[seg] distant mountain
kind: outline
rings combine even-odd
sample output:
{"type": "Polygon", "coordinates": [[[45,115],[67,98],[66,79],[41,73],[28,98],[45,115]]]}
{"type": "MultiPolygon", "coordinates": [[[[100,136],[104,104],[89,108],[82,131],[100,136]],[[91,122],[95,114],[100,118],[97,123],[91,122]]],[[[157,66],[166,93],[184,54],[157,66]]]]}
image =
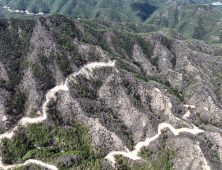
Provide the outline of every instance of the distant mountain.
{"type": "Polygon", "coordinates": [[[153,14],[150,18],[146,20],[144,24],[151,24],[159,30],[163,28],[172,28],[176,30],[182,34],[187,38],[192,38],[202,40],[213,43],[221,43],[222,41],[222,31],[221,33],[222,25],[222,15],[212,7],[207,5],[200,5],[184,6],[180,6],[174,3],[166,7],[160,9],[153,14]]]}
{"type": "Polygon", "coordinates": [[[0,3],[2,10],[0,13],[0,17],[33,17],[37,15],[61,13],[75,18],[86,19],[97,19],[104,20],[108,25],[117,22],[122,24],[116,24],[121,26],[124,21],[124,30],[127,31],[137,33],[145,33],[168,28],[174,29],[188,39],[193,38],[206,41],[212,43],[222,43],[222,32],[220,31],[222,28],[222,14],[218,12],[212,7],[209,5],[199,5],[197,4],[211,3],[211,1],[189,0],[147,0],[139,1],[129,0],[125,1],[121,0],[116,1],[104,0],[69,0],[65,1],[61,0],[43,0],[39,1],[31,0],[2,0],[0,3]],[[137,23],[136,29],[133,23],[137,23]]]}
{"type": "MultiPolygon", "coordinates": [[[[100,18],[106,20],[106,21],[129,22],[133,21],[142,22],[149,18],[156,9],[166,3],[172,3],[168,0],[145,0],[139,1],[129,0],[125,1],[121,0],[116,1],[104,0],[65,0],[67,1],[61,0],[43,0],[39,1],[33,0],[2,0],[1,3],[2,6],[6,6],[10,8],[10,10],[26,10],[32,13],[37,13],[42,12],[40,13],[52,14],[59,13],[71,16],[75,18],[83,18],[87,19],[96,18],[100,18]]],[[[181,5],[190,5],[197,3],[193,0],[176,0],[176,2],[181,5]]]]}

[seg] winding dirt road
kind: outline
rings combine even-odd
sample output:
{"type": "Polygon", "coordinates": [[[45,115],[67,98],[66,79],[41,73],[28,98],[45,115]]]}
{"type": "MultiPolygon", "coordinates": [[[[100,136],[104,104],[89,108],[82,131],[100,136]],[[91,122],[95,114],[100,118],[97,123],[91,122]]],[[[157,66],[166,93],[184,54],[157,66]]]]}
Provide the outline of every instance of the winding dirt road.
{"type": "Polygon", "coordinates": [[[158,127],[158,134],[157,134],[151,138],[147,138],[144,142],[140,142],[135,146],[135,150],[131,151],[124,152],[122,151],[113,151],[108,154],[105,158],[109,160],[113,163],[114,166],[115,162],[116,164],[114,156],[117,155],[122,155],[133,160],[138,160],[142,159],[138,156],[138,154],[143,146],[148,146],[150,143],[151,142],[157,139],[161,134],[163,129],[168,128],[172,131],[174,135],[179,135],[179,133],[186,132],[190,133],[194,135],[205,132],[206,131],[201,130],[194,126],[194,128],[193,129],[183,128],[179,129],[175,129],[172,125],[165,123],[161,123],[158,127]]]}
{"type": "MultiPolygon", "coordinates": [[[[135,150],[131,151],[130,151],[126,149],[126,152],[120,151],[113,151],[108,154],[105,158],[111,161],[114,166],[115,160],[114,156],[119,154],[129,158],[133,160],[137,160],[141,159],[138,155],[139,152],[143,146],[147,146],[161,135],[163,129],[168,128],[175,134],[173,135],[177,135],[182,132],[187,132],[192,134],[195,135],[199,133],[203,133],[204,131],[194,126],[194,128],[192,129],[185,128],[177,129],[173,128],[170,124],[165,123],[161,123],[158,127],[158,134],[154,136],[151,138],[147,138],[144,142],[140,142],[135,146],[135,150]]],[[[47,119],[47,108],[48,102],[52,99],[56,97],[54,94],[60,90],[68,91],[69,89],[67,85],[68,78],[67,77],[64,83],[60,85],[55,87],[48,91],[45,97],[45,102],[43,103],[42,110],[42,114],[40,117],[34,118],[25,117],[20,120],[14,128],[5,133],[0,135],[0,139],[5,138],[12,138],[14,134],[14,132],[18,127],[20,125],[26,125],[29,123],[34,123],[41,122],[47,119]]],[[[71,77],[75,76],[79,74],[83,74],[90,78],[91,73],[95,67],[102,67],[106,66],[115,68],[118,73],[119,71],[114,67],[115,65],[115,61],[111,62],[111,61],[107,63],[101,62],[96,62],[90,63],[81,68],[78,72],[71,75],[71,77]]],[[[36,160],[31,159],[26,161],[22,164],[11,165],[7,166],[3,165],[1,161],[0,162],[0,168],[7,170],[8,168],[12,168],[24,165],[31,163],[37,164],[53,170],[59,170],[54,165],[50,165],[37,160],[36,160]]]]}

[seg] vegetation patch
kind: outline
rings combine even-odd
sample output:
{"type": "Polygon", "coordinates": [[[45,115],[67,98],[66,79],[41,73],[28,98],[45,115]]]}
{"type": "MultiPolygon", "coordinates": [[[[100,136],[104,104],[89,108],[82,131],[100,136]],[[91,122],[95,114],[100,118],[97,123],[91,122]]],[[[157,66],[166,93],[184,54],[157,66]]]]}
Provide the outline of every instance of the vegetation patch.
{"type": "Polygon", "coordinates": [[[31,108],[33,109],[30,111],[29,117],[33,118],[37,116],[37,110],[35,108],[31,108]]]}
{"type": "Polygon", "coordinates": [[[68,128],[63,128],[65,127],[55,125],[49,126],[38,123],[39,124],[28,124],[27,127],[20,127],[16,133],[12,140],[5,138],[2,141],[2,145],[1,150],[3,155],[2,162],[9,164],[15,163],[22,162],[28,159],[35,159],[53,163],[60,169],[67,169],[71,167],[78,168],[76,169],[83,168],[101,168],[100,161],[97,160],[104,156],[101,151],[100,154],[96,154],[92,151],[89,139],[89,135],[87,133],[87,128],[80,124],[75,124],[71,123],[68,128]],[[74,161],[72,165],[68,166],[60,162],[60,164],[57,159],[69,155],[81,155],[81,159],[78,159],[78,161],[74,161]]]}

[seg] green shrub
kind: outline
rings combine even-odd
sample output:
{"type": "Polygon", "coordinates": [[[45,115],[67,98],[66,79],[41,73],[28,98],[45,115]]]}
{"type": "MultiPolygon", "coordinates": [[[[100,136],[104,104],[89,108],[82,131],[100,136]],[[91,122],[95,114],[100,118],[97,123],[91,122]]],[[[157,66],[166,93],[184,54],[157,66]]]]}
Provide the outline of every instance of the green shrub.
{"type": "Polygon", "coordinates": [[[34,108],[32,108],[31,113],[30,111],[29,117],[33,118],[37,116],[37,110],[34,108]]]}

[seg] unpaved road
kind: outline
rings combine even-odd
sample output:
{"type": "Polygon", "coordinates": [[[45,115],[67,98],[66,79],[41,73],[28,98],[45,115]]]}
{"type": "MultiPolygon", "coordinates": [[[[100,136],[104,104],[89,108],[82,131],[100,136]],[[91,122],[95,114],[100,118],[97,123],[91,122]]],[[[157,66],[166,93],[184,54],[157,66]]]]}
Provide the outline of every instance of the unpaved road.
{"type": "MultiPolygon", "coordinates": [[[[203,133],[204,131],[194,126],[194,127],[195,128],[191,129],[186,128],[176,129],[169,124],[165,123],[161,123],[158,127],[158,134],[154,136],[151,138],[147,138],[144,142],[140,142],[135,146],[135,150],[131,151],[127,150],[126,152],[120,151],[113,151],[108,154],[105,158],[109,160],[114,164],[115,160],[114,156],[119,154],[129,158],[133,160],[137,160],[141,159],[138,155],[139,152],[143,146],[147,146],[153,141],[157,139],[161,134],[163,129],[168,128],[175,134],[173,135],[179,135],[179,133],[186,132],[190,133],[194,135],[198,134],[199,133],[203,133]]],[[[45,101],[42,107],[42,116],[37,118],[31,118],[25,117],[23,118],[19,121],[17,126],[16,126],[8,132],[4,133],[5,134],[0,135],[0,139],[5,137],[8,138],[12,138],[14,134],[14,131],[17,129],[18,125],[25,125],[29,123],[34,123],[41,122],[47,119],[47,106],[50,99],[55,98],[55,93],[59,91],[60,90],[68,91],[67,83],[68,79],[66,77],[66,80],[64,84],[55,87],[47,92],[45,101]]],[[[115,65],[115,61],[106,63],[102,62],[96,62],[88,64],[81,68],[78,73],[74,73],[73,76],[75,76],[79,74],[83,74],[87,76],[89,78],[94,68],[107,66],[108,67],[114,67],[115,65]]],[[[0,162],[0,167],[6,170],[9,168],[13,168],[19,166],[26,165],[30,163],[34,163],[45,167],[54,170],[59,170],[54,165],[50,165],[37,160],[36,160],[31,159],[26,161],[22,164],[12,165],[7,166],[3,165],[1,161],[0,162]]],[[[119,71],[115,68],[117,72],[119,71]]]]}
{"type": "Polygon", "coordinates": [[[26,161],[22,164],[13,165],[0,167],[3,168],[5,170],[7,170],[9,168],[13,168],[18,167],[24,165],[30,164],[31,163],[43,166],[43,167],[53,170],[58,170],[58,168],[56,166],[47,164],[37,160],[30,159],[26,161]]]}
{"type": "Polygon", "coordinates": [[[186,128],[176,129],[169,124],[165,123],[161,123],[158,127],[158,134],[157,134],[151,138],[147,138],[144,142],[140,142],[135,146],[135,150],[131,151],[124,152],[122,151],[113,151],[108,154],[105,158],[111,161],[114,165],[115,162],[116,164],[114,156],[117,155],[122,155],[129,158],[133,160],[138,160],[142,159],[138,156],[138,154],[143,146],[148,146],[150,143],[151,142],[157,139],[161,134],[163,129],[168,128],[172,131],[174,135],[179,135],[179,133],[186,132],[190,133],[194,135],[205,132],[206,131],[201,130],[194,126],[194,127],[195,128],[191,129],[186,128]]]}

